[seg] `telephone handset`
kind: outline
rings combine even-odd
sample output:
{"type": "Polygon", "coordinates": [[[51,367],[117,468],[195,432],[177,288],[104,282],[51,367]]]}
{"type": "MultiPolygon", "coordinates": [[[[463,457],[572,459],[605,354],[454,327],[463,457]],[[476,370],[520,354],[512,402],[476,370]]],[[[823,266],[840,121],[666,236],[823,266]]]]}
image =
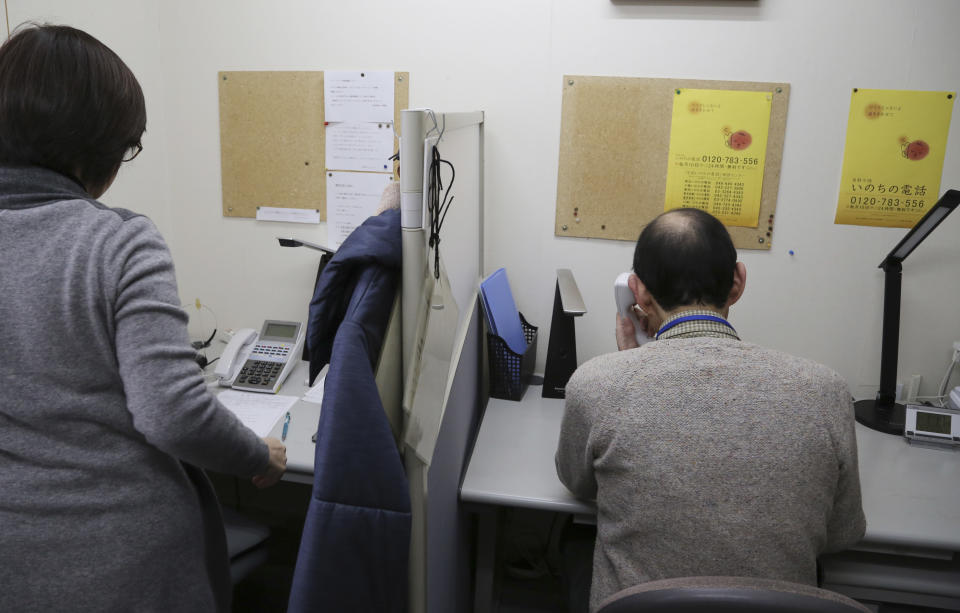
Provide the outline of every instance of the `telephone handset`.
{"type": "Polygon", "coordinates": [[[215,373],[218,377],[220,385],[229,386],[234,382],[242,366],[253,349],[252,343],[256,340],[258,335],[256,330],[251,328],[245,328],[236,331],[219,358],[215,373]]]}
{"type": "Polygon", "coordinates": [[[635,309],[640,309],[636,304],[634,295],[628,284],[628,279],[632,273],[628,272],[624,272],[619,275],[615,281],[615,299],[619,314],[623,317],[629,317],[634,328],[636,340],[639,346],[652,340],[646,333],[643,325],[637,316],[635,309]]]}
{"type": "Polygon", "coordinates": [[[288,321],[266,320],[259,334],[253,329],[243,329],[236,332],[222,354],[215,372],[221,386],[229,386],[239,390],[272,393],[276,393],[287,376],[293,369],[299,357],[299,352],[304,340],[303,327],[301,323],[288,321]]]}

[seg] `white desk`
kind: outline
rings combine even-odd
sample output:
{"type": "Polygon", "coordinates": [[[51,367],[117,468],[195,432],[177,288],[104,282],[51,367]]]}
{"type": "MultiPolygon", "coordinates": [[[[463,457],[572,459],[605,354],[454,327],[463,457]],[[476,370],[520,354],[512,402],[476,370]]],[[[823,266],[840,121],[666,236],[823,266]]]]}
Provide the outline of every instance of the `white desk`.
{"type": "MultiPolygon", "coordinates": [[[[287,455],[287,470],[282,480],[309,484],[313,483],[315,447],[312,437],[316,432],[321,408],[320,404],[298,400],[290,409],[291,418],[285,442],[287,455]]],[[[306,379],[309,372],[308,362],[299,360],[294,369],[284,382],[278,394],[300,397],[308,390],[306,379]]],[[[268,435],[280,440],[282,433],[284,420],[280,419],[268,435]]],[[[211,390],[215,393],[231,388],[217,387],[215,383],[211,385],[211,390]]]]}
{"type": "MultiPolygon", "coordinates": [[[[907,444],[903,438],[877,432],[856,424],[863,504],[867,522],[866,534],[861,549],[944,561],[960,551],[960,452],[916,447],[907,444]]],[[[595,504],[575,499],[557,478],[554,461],[563,410],[563,400],[540,398],[541,388],[530,386],[521,402],[490,398],[461,489],[461,500],[472,505],[519,507],[595,516],[595,504]]],[[[480,516],[480,528],[488,533],[478,536],[477,607],[482,610],[490,604],[482,590],[493,592],[493,546],[495,542],[496,518],[480,516]]],[[[956,581],[940,595],[960,605],[960,574],[948,574],[947,580],[956,581]]],[[[887,586],[896,577],[884,576],[881,581],[887,586]]],[[[927,606],[944,606],[946,601],[938,600],[927,606]]],[[[860,580],[847,574],[844,582],[860,580]]],[[[861,592],[857,597],[870,597],[861,592]]],[[[843,572],[846,567],[833,569],[843,572]]]]}

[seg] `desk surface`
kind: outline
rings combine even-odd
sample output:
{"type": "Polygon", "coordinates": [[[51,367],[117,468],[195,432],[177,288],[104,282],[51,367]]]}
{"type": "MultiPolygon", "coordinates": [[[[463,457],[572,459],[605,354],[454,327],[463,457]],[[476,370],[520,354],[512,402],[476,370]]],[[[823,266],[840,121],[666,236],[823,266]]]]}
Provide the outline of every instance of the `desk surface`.
{"type": "MultiPolygon", "coordinates": [[[[300,398],[290,409],[291,418],[285,443],[287,451],[287,471],[282,479],[289,481],[313,483],[315,443],[311,440],[317,428],[321,408],[321,404],[303,401],[302,396],[308,389],[306,381],[310,366],[304,361],[298,361],[294,369],[284,382],[279,393],[300,398]]],[[[281,418],[274,426],[268,436],[281,439],[283,422],[281,418]]],[[[231,388],[219,387],[214,383],[211,388],[216,393],[231,388]]]]}
{"type": "MultiPolygon", "coordinates": [[[[960,551],[960,452],[911,446],[901,437],[880,433],[857,424],[858,451],[864,512],[868,521],[864,543],[885,546],[960,551]]],[[[541,388],[530,386],[521,402],[490,398],[461,489],[461,499],[466,502],[540,509],[581,514],[595,514],[595,503],[575,499],[557,478],[554,461],[563,410],[563,400],[540,398],[541,388]]]]}

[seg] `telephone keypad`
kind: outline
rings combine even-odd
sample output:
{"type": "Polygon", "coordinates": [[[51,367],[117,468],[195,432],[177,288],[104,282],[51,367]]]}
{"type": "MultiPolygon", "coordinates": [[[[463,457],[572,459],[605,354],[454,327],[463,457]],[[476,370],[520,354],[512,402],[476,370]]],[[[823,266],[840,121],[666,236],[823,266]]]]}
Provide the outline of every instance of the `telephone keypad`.
{"type": "Polygon", "coordinates": [[[283,364],[275,362],[258,360],[248,360],[241,370],[237,379],[237,383],[266,388],[271,388],[274,382],[282,370],[283,364]]]}
{"type": "Polygon", "coordinates": [[[274,388],[277,384],[284,369],[294,354],[293,350],[297,345],[285,342],[275,342],[268,340],[255,342],[253,349],[247,358],[233,385],[237,389],[261,392],[275,392],[274,388]]]}

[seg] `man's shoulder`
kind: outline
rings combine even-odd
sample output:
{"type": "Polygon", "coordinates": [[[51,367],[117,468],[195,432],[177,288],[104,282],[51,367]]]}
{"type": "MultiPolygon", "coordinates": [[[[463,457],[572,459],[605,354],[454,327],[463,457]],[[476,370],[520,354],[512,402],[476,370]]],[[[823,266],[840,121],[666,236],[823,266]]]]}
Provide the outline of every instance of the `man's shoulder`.
{"type": "Polygon", "coordinates": [[[572,376],[568,387],[597,389],[606,385],[623,383],[617,380],[627,373],[634,377],[644,377],[646,373],[652,376],[679,369],[685,370],[684,364],[692,359],[705,360],[728,364],[741,364],[746,368],[764,370],[772,380],[790,379],[795,383],[822,388],[837,387],[847,388],[847,382],[830,367],[816,361],[771,348],[747,342],[700,338],[652,342],[639,348],[599,355],[584,362],[572,376]]]}
{"type": "Polygon", "coordinates": [[[819,382],[824,385],[840,385],[846,387],[846,382],[833,368],[809,358],[802,357],[779,350],[750,343],[742,343],[745,349],[755,353],[755,359],[763,363],[768,364],[770,369],[777,370],[787,373],[791,373],[795,376],[808,378],[813,381],[819,382]]]}
{"type": "Polygon", "coordinates": [[[582,384],[589,383],[595,383],[603,380],[609,376],[611,372],[621,371],[635,364],[642,363],[637,360],[637,353],[643,348],[602,354],[589,359],[578,367],[571,378],[571,382],[577,381],[582,384]]]}
{"type": "Polygon", "coordinates": [[[638,378],[642,380],[647,372],[654,373],[662,370],[662,362],[647,345],[637,348],[598,355],[586,361],[578,367],[571,377],[566,387],[568,391],[590,391],[593,396],[609,391],[621,392],[631,386],[638,378]]]}

